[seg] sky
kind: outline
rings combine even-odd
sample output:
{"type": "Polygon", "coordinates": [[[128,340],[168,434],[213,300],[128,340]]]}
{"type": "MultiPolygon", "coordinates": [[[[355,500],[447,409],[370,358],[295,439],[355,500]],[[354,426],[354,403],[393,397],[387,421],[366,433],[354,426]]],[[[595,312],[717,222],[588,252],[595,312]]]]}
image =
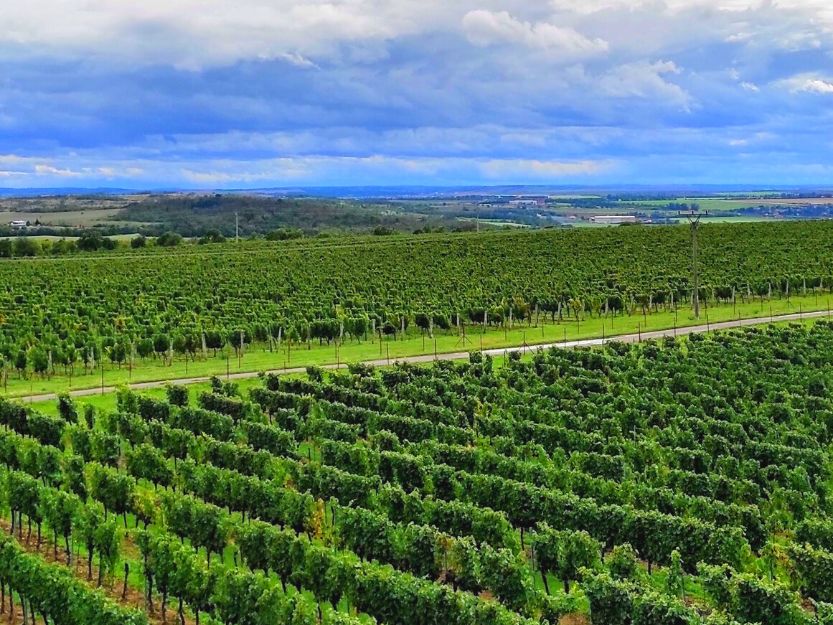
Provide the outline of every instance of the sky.
{"type": "Polygon", "coordinates": [[[499,185],[706,184],[821,185],[833,183],[833,3],[827,0],[259,0],[30,0],[4,3],[0,25],[0,187],[243,188],[362,185],[499,185]]]}

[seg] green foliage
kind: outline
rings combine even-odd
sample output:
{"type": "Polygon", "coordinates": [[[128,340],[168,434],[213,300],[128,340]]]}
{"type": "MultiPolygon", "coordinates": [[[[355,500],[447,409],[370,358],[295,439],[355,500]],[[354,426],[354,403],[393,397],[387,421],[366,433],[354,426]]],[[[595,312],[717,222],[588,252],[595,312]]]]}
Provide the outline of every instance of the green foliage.
{"type": "Polygon", "coordinates": [[[700,564],[698,568],[701,583],[718,606],[742,622],[755,623],[770,623],[774,625],[797,625],[807,623],[801,608],[798,595],[779,582],[768,582],[751,574],[737,572],[726,566],[719,567],[700,564]]]}
{"type": "Polygon", "coordinates": [[[605,564],[612,576],[621,580],[636,580],[640,577],[641,571],[639,566],[638,557],[634,549],[627,543],[615,546],[605,558],[605,564]]]}
{"type": "Polygon", "coordinates": [[[167,400],[171,405],[183,407],[188,405],[189,401],[189,395],[187,387],[179,385],[169,385],[166,389],[167,400]]]}
{"type": "Polygon", "coordinates": [[[175,232],[169,231],[157,237],[156,241],[156,245],[163,247],[173,247],[179,245],[182,241],[182,236],[175,232]]]}
{"type": "Polygon", "coordinates": [[[128,472],[137,479],[145,479],[156,485],[169,486],[173,479],[173,472],[164,455],[159,449],[143,442],[126,453],[126,467],[128,472]]]}
{"type": "Polygon", "coordinates": [[[583,587],[590,603],[591,620],[594,624],[631,625],[694,625],[701,622],[700,616],[676,598],[657,593],[632,582],[615,579],[606,574],[589,574],[584,578],[583,587]]]}
{"type": "Polygon", "coordinates": [[[99,625],[146,625],[147,618],[139,611],[123,608],[102,594],[91,589],[61,565],[45,564],[39,557],[27,554],[9,537],[0,535],[0,580],[28,601],[39,613],[47,616],[55,623],[95,623],[99,625]]]}
{"type": "Polygon", "coordinates": [[[788,552],[789,557],[794,567],[802,591],[808,596],[822,602],[833,603],[833,554],[808,546],[790,545],[788,552]]]}
{"type": "Polygon", "coordinates": [[[78,412],[73,399],[66,392],[58,395],[58,411],[61,418],[70,423],[74,423],[78,421],[78,412]]]}
{"type": "Polygon", "coordinates": [[[104,575],[112,573],[120,555],[121,542],[122,538],[115,518],[111,517],[99,523],[95,529],[93,542],[95,551],[99,557],[99,585],[104,575]]]}
{"type": "MultiPolygon", "coordinates": [[[[390,335],[412,328],[455,331],[458,315],[472,323],[499,326],[519,323],[640,312],[669,311],[691,298],[690,271],[685,228],[670,228],[485,233],[477,237],[437,235],[393,241],[370,237],[351,243],[305,240],[283,242],[276,257],[274,243],[259,241],[216,253],[204,248],[142,250],[62,259],[47,264],[3,263],[0,278],[8,287],[0,296],[0,306],[7,318],[0,328],[0,352],[23,373],[49,374],[70,343],[87,370],[104,359],[119,364],[129,361],[134,345],[141,358],[164,355],[174,342],[184,348],[179,352],[190,359],[206,337],[206,348],[217,349],[243,332],[244,342],[274,349],[277,336],[307,343],[312,338],[363,341],[372,327],[390,335]],[[86,296],[81,306],[68,306],[80,292],[86,296]],[[443,276],[439,283],[424,276],[443,276]]],[[[787,297],[790,292],[829,294],[833,281],[823,255],[831,227],[823,222],[799,223],[710,225],[701,230],[702,294],[704,305],[787,297]]],[[[814,397],[825,397],[817,375],[802,390],[814,397]]],[[[88,232],[80,245],[108,246],[110,240],[88,232]]],[[[168,232],[156,239],[160,248],[180,241],[179,236],[168,232]]],[[[212,227],[211,241],[231,234],[212,227]]],[[[15,246],[40,247],[18,237],[15,246]]],[[[172,208],[153,206],[163,217],[172,208]]]]}
{"type": "Polygon", "coordinates": [[[538,564],[544,574],[552,573],[563,580],[565,593],[569,593],[569,582],[578,579],[581,570],[595,567],[599,564],[601,555],[601,544],[584,531],[557,531],[543,523],[538,525],[537,531],[532,539],[532,544],[535,551],[538,564]]]}
{"type": "Polygon", "coordinates": [[[671,562],[668,568],[667,575],[665,582],[665,589],[668,594],[675,597],[682,597],[685,591],[685,574],[683,570],[682,561],[679,551],[674,550],[671,555],[671,562]]]}
{"type": "Polygon", "coordinates": [[[27,521],[80,541],[104,576],[112,575],[119,555],[120,516],[131,512],[147,531],[136,534],[147,587],[209,615],[238,621],[341,623],[346,617],[409,625],[555,622],[565,614],[590,607],[594,622],[657,625],[761,623],[808,625],[810,600],[819,601],[819,622],[828,619],[832,573],[827,516],[831,470],[828,449],[833,440],[833,399],[808,391],[808,378],[833,372],[833,326],[822,322],[811,327],[790,326],[712,335],[686,341],[568,351],[550,350],[494,368],[478,356],[466,362],[328,374],[317,379],[263,376],[264,387],[245,399],[219,380],[194,408],[120,391],[118,411],[78,424],[0,400],[0,464],[4,465],[3,501],[14,511],[16,531],[27,521]],[[665,566],[657,577],[642,572],[643,562],[665,566]],[[553,576],[564,580],[566,592],[551,588],[553,576]],[[328,604],[352,608],[335,617],[328,604]]]}

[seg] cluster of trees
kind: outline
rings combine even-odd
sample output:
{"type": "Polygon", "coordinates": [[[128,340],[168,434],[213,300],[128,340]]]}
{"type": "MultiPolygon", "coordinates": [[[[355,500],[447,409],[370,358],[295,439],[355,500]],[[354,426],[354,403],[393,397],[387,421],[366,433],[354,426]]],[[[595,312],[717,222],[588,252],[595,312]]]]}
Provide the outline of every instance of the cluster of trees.
{"type": "MultiPolygon", "coordinates": [[[[294,238],[297,232],[314,234],[320,231],[368,231],[376,227],[380,227],[409,232],[426,221],[426,216],[390,211],[389,205],[368,205],[360,202],[314,198],[300,198],[226,194],[178,194],[174,196],[152,196],[130,203],[119,217],[123,220],[142,223],[176,231],[190,237],[199,237],[209,230],[215,230],[230,238],[238,232],[241,236],[287,234],[286,238],[294,238]]],[[[444,220],[428,216],[427,222],[439,224],[444,220]]]]}
{"type": "MultiPolygon", "coordinates": [[[[0,238],[0,258],[23,258],[41,256],[64,256],[84,252],[113,251],[130,247],[134,249],[144,248],[151,243],[161,247],[173,247],[179,245],[183,240],[180,234],[172,232],[166,232],[155,238],[150,239],[142,234],[137,235],[124,242],[112,237],[104,235],[97,230],[85,230],[78,237],[53,239],[30,237],[26,236],[18,237],[0,238]]],[[[208,233],[199,239],[198,243],[210,243],[221,242],[225,240],[219,233],[208,233]]]]}

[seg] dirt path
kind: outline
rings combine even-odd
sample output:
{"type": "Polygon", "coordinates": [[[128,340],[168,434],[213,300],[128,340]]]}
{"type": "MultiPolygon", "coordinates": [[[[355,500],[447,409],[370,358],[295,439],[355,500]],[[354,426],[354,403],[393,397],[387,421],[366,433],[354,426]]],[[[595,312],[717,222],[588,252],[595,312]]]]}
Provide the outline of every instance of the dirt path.
{"type": "MultiPolygon", "coordinates": [[[[744,319],[620,335],[615,335],[603,338],[586,339],[538,344],[517,345],[504,348],[487,349],[482,353],[494,356],[500,356],[512,352],[528,353],[553,347],[566,348],[597,346],[614,341],[632,343],[672,336],[677,336],[780,322],[797,321],[827,317],[831,314],[827,311],[806,312],[744,319]]],[[[363,363],[374,366],[383,366],[399,363],[428,363],[438,360],[461,360],[469,358],[469,351],[429,354],[389,359],[377,359],[366,361],[363,363]]],[[[188,385],[210,381],[210,376],[202,376],[134,383],[129,385],[130,389],[139,390],[163,387],[168,384],[188,385]]],[[[70,396],[81,397],[115,392],[118,388],[114,386],[99,387],[69,391],[70,396]]],[[[37,402],[57,399],[57,392],[15,397],[16,402],[37,402]]],[[[258,377],[259,371],[231,373],[227,376],[217,375],[223,379],[236,380],[258,377]]],[[[284,374],[305,373],[306,367],[291,367],[287,368],[269,370],[265,373],[284,374]]],[[[328,364],[321,367],[327,369],[346,368],[346,364],[328,364]]]]}

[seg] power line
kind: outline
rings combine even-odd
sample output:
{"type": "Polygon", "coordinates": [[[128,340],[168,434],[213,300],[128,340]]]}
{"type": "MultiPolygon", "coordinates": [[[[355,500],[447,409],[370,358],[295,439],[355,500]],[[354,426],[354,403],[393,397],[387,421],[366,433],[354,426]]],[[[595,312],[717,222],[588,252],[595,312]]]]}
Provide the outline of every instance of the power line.
{"type": "Polygon", "coordinates": [[[692,210],[680,214],[686,217],[690,225],[691,241],[691,255],[693,292],[692,299],[695,319],[699,319],[700,313],[699,288],[700,288],[698,254],[699,254],[698,243],[698,233],[700,222],[702,217],[708,215],[708,212],[700,212],[692,210]]]}

